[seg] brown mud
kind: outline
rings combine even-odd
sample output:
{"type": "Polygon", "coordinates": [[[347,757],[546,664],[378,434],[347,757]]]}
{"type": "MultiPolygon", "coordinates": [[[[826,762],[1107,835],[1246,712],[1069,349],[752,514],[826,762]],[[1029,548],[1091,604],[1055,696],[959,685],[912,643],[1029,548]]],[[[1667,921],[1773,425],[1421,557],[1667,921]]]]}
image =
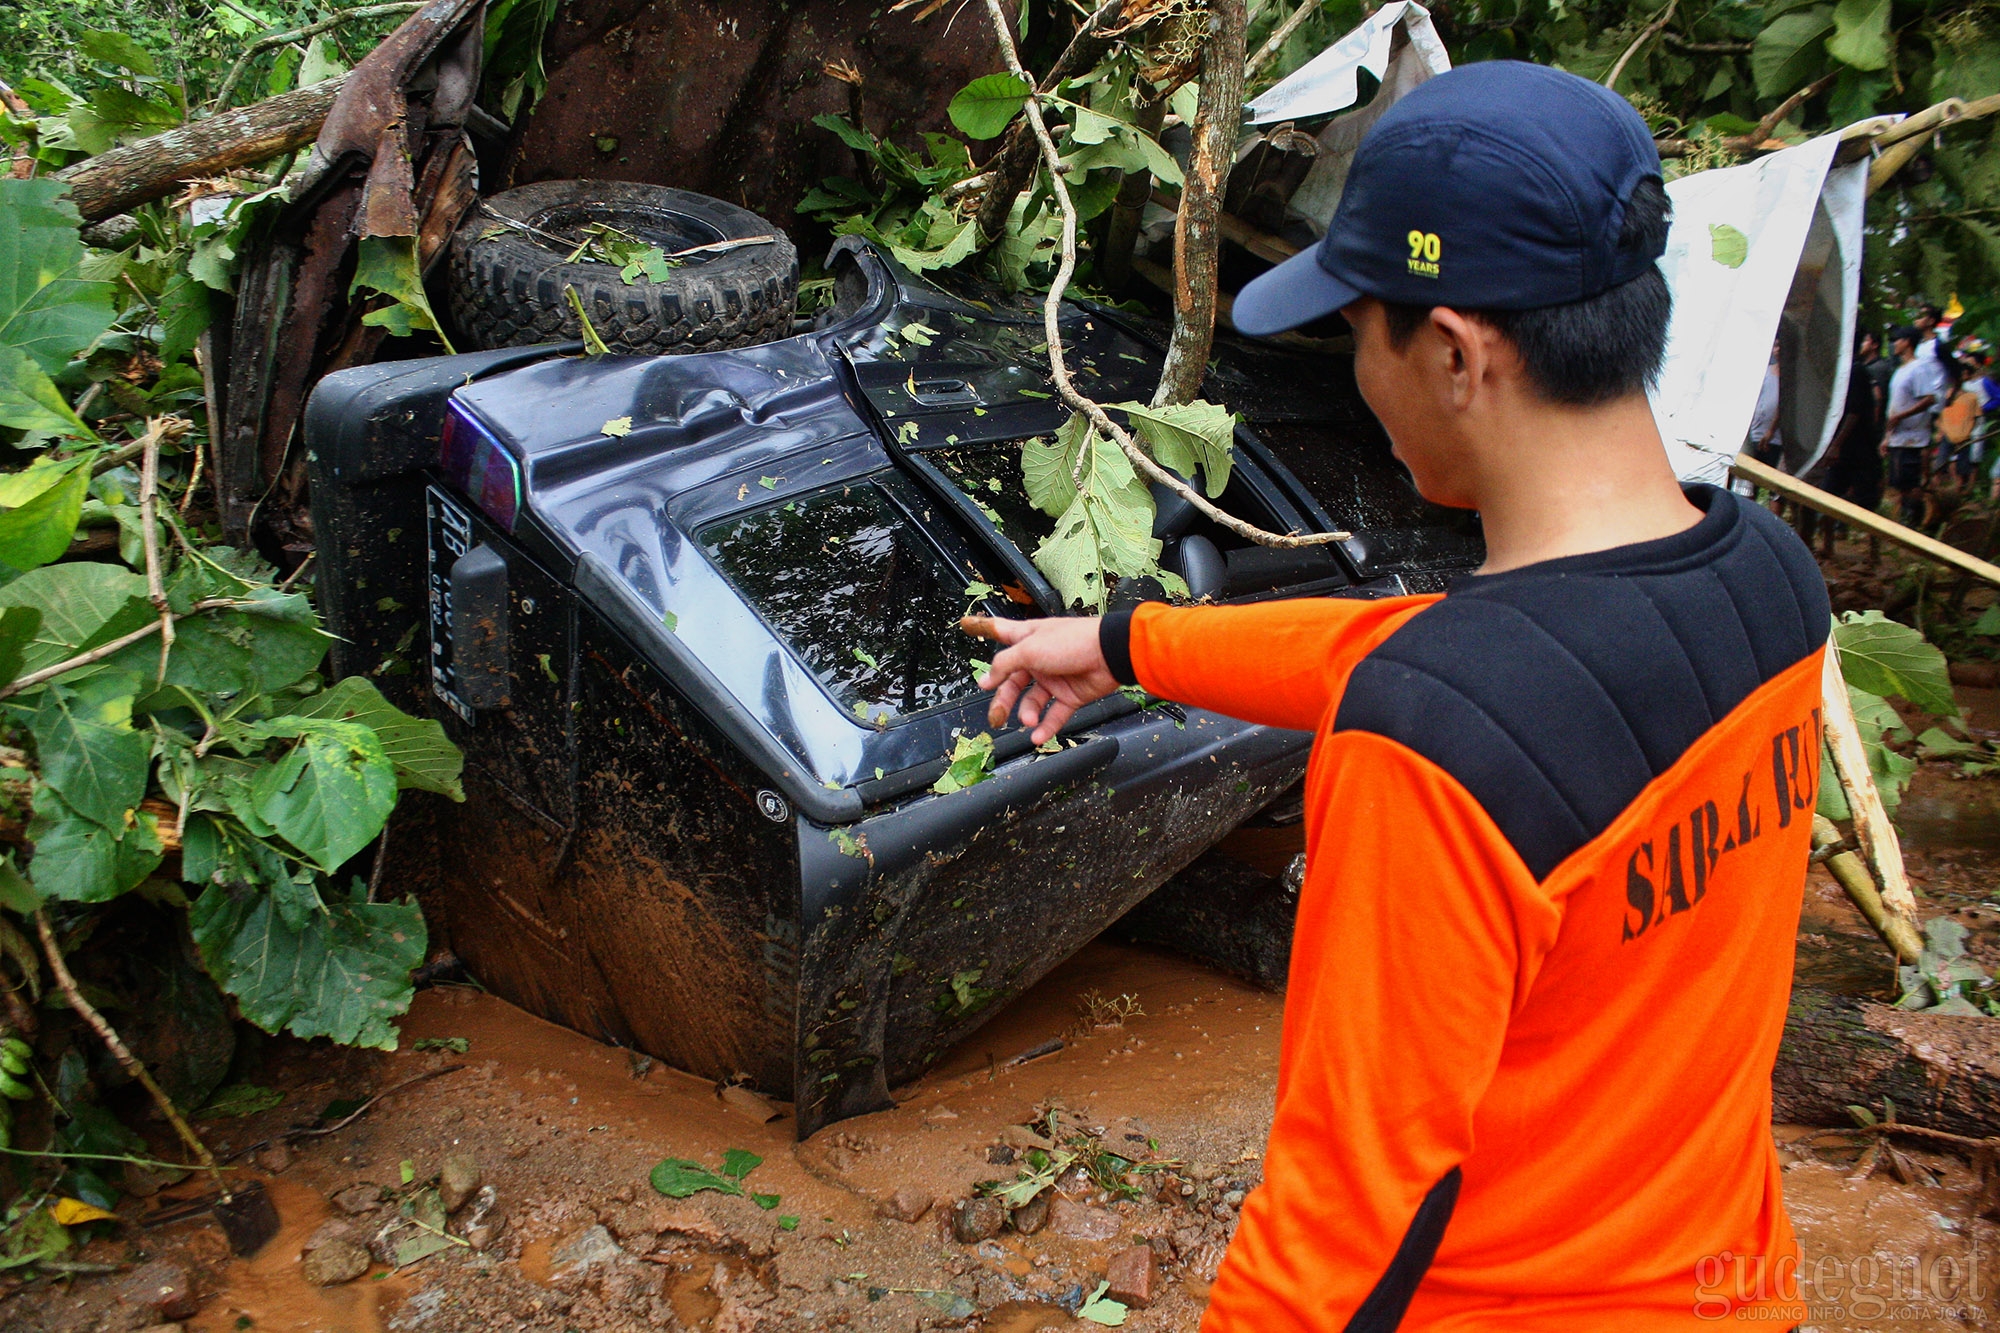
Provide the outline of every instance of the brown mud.
{"type": "MultiPolygon", "coordinates": [[[[1127,1317],[1128,1330],[1193,1330],[1244,1194],[1258,1182],[1273,1096],[1283,1000],[1171,954],[1100,940],[1063,965],[899,1095],[896,1109],[843,1122],[798,1145],[786,1115],[765,1123],[724,1101],[710,1084],[546,1023],[470,987],[440,986],[419,994],[396,1053],[342,1051],[290,1041],[273,1042],[259,1080],[286,1094],[274,1111],[205,1126],[219,1152],[238,1151],[314,1118],[334,1099],[362,1097],[428,1070],[464,1066],[395,1094],[344,1129],[239,1169],[270,1185],[283,1232],[252,1259],[230,1260],[214,1225],[200,1219],[98,1240],[75,1258],[124,1265],[163,1260],[189,1270],[201,1309],[183,1325],[197,1333],[365,1333],[688,1329],[719,1333],[967,1327],[1002,1333],[1089,1326],[1070,1312],[1099,1286],[1115,1253],[1148,1244],[1158,1264],[1152,1303],[1127,1317]],[[395,1272],[377,1260],[359,1280],[321,1289],[303,1281],[299,1251],[331,1218],[365,1239],[395,1214],[384,1202],[351,1219],[332,1197],[362,1182],[400,1193],[405,1162],[419,1187],[453,1154],[471,1154],[496,1193],[505,1228],[483,1252],[457,1245],[395,1272]],[[1086,1178],[1064,1176],[1053,1223],[1032,1236],[1008,1230],[968,1245],[952,1238],[951,1209],[981,1180],[1012,1179],[1032,1122],[1056,1109],[1062,1123],[1157,1171],[1134,1176],[1140,1197],[1117,1202],[1086,1178]],[[742,1187],[775,1203],[708,1192],[671,1200],[652,1190],[647,1173],[665,1156],[716,1167],[731,1148],[762,1156],[742,1187]],[[424,1039],[463,1038],[466,1052],[412,1049],[424,1039]],[[1118,1017],[1118,997],[1136,996],[1136,1011],[1118,1017]]],[[[1807,1255],[1803,1327],[1823,1333],[2000,1329],[2000,1226],[1973,1217],[1978,1175],[1967,1161],[1904,1141],[1869,1174],[1859,1137],[1815,1127],[1779,1125],[1786,1200],[1807,1255]]],[[[1973,957],[2000,969],[2000,780],[1962,780],[1946,766],[1925,763],[1905,800],[1906,856],[1926,913],[1951,912],[1970,927],[1973,957]]],[[[1816,869],[1808,880],[1800,950],[1800,980],[1829,989],[1894,998],[1887,956],[1827,875],[1816,869]]],[[[49,1333],[140,1327],[112,1275],[0,1297],[0,1328],[49,1333]]],[[[1964,691],[1974,726],[2000,723],[2000,691],[1964,691]]],[[[1282,864],[1283,848],[1241,848],[1282,864]]],[[[199,1194],[194,1180],[168,1194],[199,1194]]]]}

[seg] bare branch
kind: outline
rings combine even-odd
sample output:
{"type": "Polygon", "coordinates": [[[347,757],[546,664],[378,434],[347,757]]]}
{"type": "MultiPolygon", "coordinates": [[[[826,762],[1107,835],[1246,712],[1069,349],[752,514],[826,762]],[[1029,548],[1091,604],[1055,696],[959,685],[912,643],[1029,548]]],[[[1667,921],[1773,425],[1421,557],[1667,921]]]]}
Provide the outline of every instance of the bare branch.
{"type": "MultiPolygon", "coordinates": [[[[1165,486],[1220,526],[1263,546],[1298,547],[1348,540],[1350,533],[1280,534],[1265,531],[1219,509],[1177,475],[1158,465],[1100,405],[1080,392],[1073,383],[1066,364],[1060,328],[1060,304],[1077,262],[1077,214],[1060,168],[1060,158],[1036,97],[1028,98],[1023,108],[1050,173],[1052,191],[1063,219],[1060,263],[1043,304],[1044,323],[1052,378],[1064,403],[1084,415],[1098,431],[1118,444],[1140,475],[1165,486]]],[[[984,1],[1007,67],[1025,81],[1031,82],[1021,64],[1000,0],[984,1]]]]}
{"type": "Polygon", "coordinates": [[[359,7],[338,12],[327,18],[293,30],[265,34],[249,44],[231,67],[210,104],[215,109],[225,108],[249,62],[264,51],[308,40],[349,22],[410,13],[423,8],[424,0],[398,0],[398,2],[359,7]]]}
{"type": "Polygon", "coordinates": [[[1616,82],[1630,61],[1644,43],[1663,29],[1672,18],[1679,0],[1670,0],[1658,17],[1637,35],[1612,67],[1603,82],[1604,86],[1615,90],[1616,82]]]}
{"type": "Polygon", "coordinates": [[[129,1075],[142,1084],[170,1124],[204,1169],[220,1180],[220,1168],[202,1140],[195,1133],[144,1064],[126,1046],[115,1030],[82,994],[67,967],[43,909],[37,909],[35,918],[44,953],[50,965],[56,981],[73,1011],[95,1032],[129,1075]]]}
{"type": "Polygon", "coordinates": [[[1244,64],[1242,77],[1245,85],[1252,81],[1263,67],[1278,53],[1297,28],[1319,8],[1324,0],[1301,0],[1298,8],[1281,23],[1253,56],[1244,64]]]}

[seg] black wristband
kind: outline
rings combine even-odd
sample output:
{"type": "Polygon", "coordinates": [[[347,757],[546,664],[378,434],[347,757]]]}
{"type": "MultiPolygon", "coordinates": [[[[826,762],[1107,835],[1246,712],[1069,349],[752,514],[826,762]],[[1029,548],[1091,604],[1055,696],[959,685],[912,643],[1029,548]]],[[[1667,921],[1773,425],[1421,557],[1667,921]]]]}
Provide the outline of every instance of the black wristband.
{"type": "Polygon", "coordinates": [[[1100,620],[1100,649],[1111,675],[1123,685],[1137,685],[1138,681],[1130,653],[1130,626],[1134,608],[1112,611],[1100,620]]]}

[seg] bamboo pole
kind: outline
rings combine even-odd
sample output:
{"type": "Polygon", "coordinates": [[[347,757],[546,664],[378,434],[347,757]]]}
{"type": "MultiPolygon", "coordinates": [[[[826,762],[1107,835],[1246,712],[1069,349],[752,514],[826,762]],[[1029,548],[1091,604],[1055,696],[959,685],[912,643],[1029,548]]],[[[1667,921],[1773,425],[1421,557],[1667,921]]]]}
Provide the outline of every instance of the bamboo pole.
{"type": "Polygon", "coordinates": [[[2000,568],[1881,515],[1841,499],[1742,453],[1731,462],[1732,472],[1786,498],[1889,540],[1939,563],[2000,586],[2000,568]]]}

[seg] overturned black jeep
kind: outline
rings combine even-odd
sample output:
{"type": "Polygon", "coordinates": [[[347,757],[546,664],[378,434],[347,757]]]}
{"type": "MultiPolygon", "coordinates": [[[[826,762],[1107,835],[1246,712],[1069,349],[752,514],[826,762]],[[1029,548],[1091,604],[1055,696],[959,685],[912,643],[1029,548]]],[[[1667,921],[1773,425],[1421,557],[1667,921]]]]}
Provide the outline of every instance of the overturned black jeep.
{"type": "MultiPolygon", "coordinates": [[[[1079,714],[1063,747],[1042,754],[1012,725],[996,735],[989,778],[939,794],[957,738],[987,731],[961,613],[1040,617],[1068,610],[1027,555],[1053,526],[1023,492],[1020,442],[1055,430],[1064,414],[1046,382],[1039,311],[945,291],[850,238],[829,257],[836,301],[803,331],[762,345],[673,356],[580,356],[564,346],[518,348],[345,370],[318,386],[305,426],[335,672],[371,674],[406,707],[437,715],[466,753],[465,804],[433,808],[396,835],[438,937],[495,992],[564,1025],[709,1077],[745,1079],[795,1103],[798,1133],[876,1108],[959,1039],[1301,778],[1309,737],[1120,694],[1079,714]]],[[[1156,528],[1166,566],[1214,601],[1433,591],[1481,556],[1476,521],[1420,501],[1339,362],[1320,353],[1222,340],[1208,395],[1242,414],[1224,508],[1270,530],[1352,531],[1345,543],[1295,551],[1251,547],[1163,495],[1156,528]]],[[[1080,301],[1065,307],[1065,336],[1083,382],[1102,402],[1150,396],[1164,347],[1160,328],[1080,301]]]]}

